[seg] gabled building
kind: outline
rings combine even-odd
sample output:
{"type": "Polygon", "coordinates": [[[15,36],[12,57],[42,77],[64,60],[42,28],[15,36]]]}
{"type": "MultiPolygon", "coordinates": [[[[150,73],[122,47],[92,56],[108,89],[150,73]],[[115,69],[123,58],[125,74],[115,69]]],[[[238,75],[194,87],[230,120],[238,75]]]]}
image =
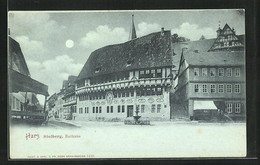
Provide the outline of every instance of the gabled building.
{"type": "Polygon", "coordinates": [[[219,26],[219,28],[217,31],[217,37],[212,46],[209,50],[210,51],[240,51],[244,50],[244,38],[241,38],[244,36],[240,36],[236,35],[234,28],[231,29],[228,24],[225,24],[225,25],[222,30],[219,26]]]}
{"type": "Polygon", "coordinates": [[[75,86],[75,81],[77,77],[72,75],[67,78],[69,79],[63,82],[64,96],[61,98],[64,100],[63,107],[63,114],[65,119],[70,120],[75,120],[77,115],[77,110],[76,106],[77,102],[76,103],[75,86]]]}
{"type": "MultiPolygon", "coordinates": [[[[245,119],[246,110],[245,105],[246,92],[245,91],[245,53],[244,48],[235,44],[224,49],[216,46],[217,39],[212,39],[181,43],[172,47],[179,51],[178,53],[181,55],[178,67],[178,73],[175,78],[176,82],[175,91],[172,98],[172,103],[171,118],[182,117],[186,117],[192,119],[206,119],[218,118],[234,120],[238,120],[245,119]]],[[[218,37],[222,34],[229,34],[229,26],[226,24],[222,31],[218,33],[218,37]]],[[[240,41],[239,41],[239,43],[245,43],[240,41]]]]}
{"type": "Polygon", "coordinates": [[[173,78],[175,75],[175,65],[173,65],[173,55],[171,47],[171,35],[170,31],[165,31],[162,27],[161,31],[137,38],[134,37],[137,35],[132,33],[133,38],[129,41],[121,44],[111,45],[98,49],[91,53],[91,54],[77,78],[76,83],[77,111],[77,115],[76,119],[83,120],[101,119],[107,120],[118,119],[122,120],[128,118],[132,118],[138,110],[142,118],[165,120],[170,119],[170,104],[169,95],[173,82],[173,78]]]}
{"type": "Polygon", "coordinates": [[[8,48],[9,53],[8,54],[8,80],[9,102],[9,108],[11,112],[11,118],[33,119],[31,120],[36,122],[35,118],[41,119],[39,123],[43,122],[46,118],[46,113],[44,112],[46,107],[42,107],[39,103],[38,98],[37,100],[36,94],[44,95],[46,100],[48,94],[48,86],[31,78],[30,73],[23,54],[19,43],[9,36],[8,39],[9,43],[8,48]]]}

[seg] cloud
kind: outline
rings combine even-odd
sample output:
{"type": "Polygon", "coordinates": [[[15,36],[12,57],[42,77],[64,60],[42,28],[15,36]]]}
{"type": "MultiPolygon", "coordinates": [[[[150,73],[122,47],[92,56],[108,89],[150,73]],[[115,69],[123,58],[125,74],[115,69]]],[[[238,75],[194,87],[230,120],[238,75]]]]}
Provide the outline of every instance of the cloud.
{"type": "Polygon", "coordinates": [[[46,52],[45,51],[46,49],[44,47],[42,42],[41,41],[31,40],[30,40],[28,36],[17,36],[19,37],[15,37],[15,39],[20,45],[22,51],[26,59],[26,60],[31,59],[37,60],[38,59],[45,55],[46,52]]]}
{"type": "Polygon", "coordinates": [[[199,39],[203,34],[207,39],[211,38],[215,38],[216,36],[216,31],[209,27],[200,27],[196,24],[191,24],[187,22],[186,22],[182,24],[177,28],[173,28],[171,31],[172,34],[176,33],[180,36],[188,38],[192,40],[199,40],[199,39]]]}
{"type": "Polygon", "coordinates": [[[25,13],[27,12],[21,13],[19,13],[13,12],[9,13],[9,24],[11,35],[20,36],[25,35],[37,40],[50,39],[50,37],[53,37],[58,35],[61,34],[61,30],[66,28],[65,26],[61,26],[55,21],[51,19],[50,20],[50,15],[47,13],[25,13]]]}
{"type": "MultiPolygon", "coordinates": [[[[95,28],[97,29],[87,32],[86,34],[82,39],[81,37],[79,44],[84,47],[86,48],[91,52],[102,47],[109,45],[121,43],[128,41],[129,36],[129,32],[127,32],[124,28],[120,27],[111,28],[107,25],[101,25],[97,27],[95,28]]],[[[151,33],[160,31],[161,27],[160,25],[155,23],[151,24],[144,22],[142,22],[137,25],[136,32],[137,30],[137,36],[140,37],[151,33]]]]}
{"type": "Polygon", "coordinates": [[[72,58],[67,55],[63,55],[59,56],[56,56],[54,59],[41,62],[32,60],[28,60],[27,62],[31,75],[32,78],[37,80],[49,86],[49,93],[52,94],[59,91],[61,89],[63,80],[67,79],[69,75],[73,75],[78,76],[78,75],[81,70],[83,66],[83,64],[77,63],[72,58]]]}
{"type": "Polygon", "coordinates": [[[101,47],[113,44],[117,44],[119,43],[126,42],[129,34],[126,32],[124,28],[118,27],[117,27],[113,29],[110,28],[106,25],[99,25],[94,31],[90,31],[86,33],[86,36],[80,39],[80,45],[93,51],[96,49],[101,48],[101,47]]]}
{"type": "Polygon", "coordinates": [[[137,35],[138,37],[146,35],[151,33],[160,31],[162,26],[156,23],[154,23],[150,24],[145,22],[142,22],[138,24],[137,27],[138,27],[137,31],[137,35]]]}

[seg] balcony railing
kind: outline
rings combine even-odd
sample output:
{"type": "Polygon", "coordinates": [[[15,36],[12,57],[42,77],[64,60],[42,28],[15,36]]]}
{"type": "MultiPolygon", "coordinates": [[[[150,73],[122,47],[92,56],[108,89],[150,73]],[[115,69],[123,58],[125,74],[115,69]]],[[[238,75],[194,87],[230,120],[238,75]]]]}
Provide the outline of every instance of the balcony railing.
{"type": "Polygon", "coordinates": [[[100,91],[110,89],[123,89],[131,87],[135,87],[136,86],[138,87],[143,86],[160,85],[171,85],[172,81],[171,82],[171,78],[149,78],[151,79],[147,79],[129,80],[124,80],[112,82],[108,82],[101,84],[95,84],[82,87],[76,89],[77,95],[79,92],[79,90],[81,90],[80,94],[81,93],[92,91],[100,91]],[[82,92],[82,89],[86,89],[84,90],[82,92]]]}

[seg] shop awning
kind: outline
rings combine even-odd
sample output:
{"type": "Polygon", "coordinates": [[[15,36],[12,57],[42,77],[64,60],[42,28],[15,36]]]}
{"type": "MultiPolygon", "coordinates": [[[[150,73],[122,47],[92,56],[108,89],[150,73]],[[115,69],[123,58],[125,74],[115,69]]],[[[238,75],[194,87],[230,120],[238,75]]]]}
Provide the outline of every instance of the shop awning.
{"type": "Polygon", "coordinates": [[[49,96],[48,91],[48,86],[35,80],[28,76],[22,74],[18,72],[11,69],[8,69],[9,83],[8,81],[9,88],[9,92],[30,92],[43,95],[45,96],[49,96]]]}
{"type": "Polygon", "coordinates": [[[194,110],[217,110],[217,108],[215,104],[214,105],[214,101],[196,101],[195,99],[194,104],[194,110]]]}

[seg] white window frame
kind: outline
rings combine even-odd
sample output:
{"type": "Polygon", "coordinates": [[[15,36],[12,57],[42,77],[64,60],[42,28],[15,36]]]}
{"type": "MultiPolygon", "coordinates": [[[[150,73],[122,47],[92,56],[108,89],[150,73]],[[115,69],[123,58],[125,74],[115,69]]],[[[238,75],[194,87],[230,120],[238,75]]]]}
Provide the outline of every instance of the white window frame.
{"type": "Polygon", "coordinates": [[[199,68],[194,68],[194,75],[195,77],[199,76],[199,68]],[[196,72],[197,74],[198,75],[195,74],[196,72]]]}
{"type": "Polygon", "coordinates": [[[210,84],[210,92],[212,93],[216,93],[216,84],[210,84]],[[214,92],[212,92],[212,89],[214,89],[214,92]],[[215,86],[214,87],[214,88],[211,87],[215,86]]]}
{"type": "Polygon", "coordinates": [[[202,76],[206,77],[207,75],[207,68],[202,68],[202,76]]]}
{"type": "Polygon", "coordinates": [[[141,113],[144,113],[145,111],[145,105],[141,105],[141,113]]]}
{"type": "Polygon", "coordinates": [[[153,104],[151,106],[151,113],[155,113],[156,106],[157,105],[153,104]]]}
{"type": "Polygon", "coordinates": [[[224,93],[224,84],[218,84],[218,93],[224,93]],[[220,92],[220,88],[221,90],[220,86],[222,86],[222,92],[220,92]]]}
{"type": "Polygon", "coordinates": [[[224,77],[224,68],[219,68],[218,71],[218,76],[220,77],[224,77]],[[219,74],[222,73],[222,75],[219,74]]]}
{"type": "Polygon", "coordinates": [[[157,113],[160,113],[161,111],[161,106],[162,108],[161,104],[157,104],[157,113]]]}
{"type": "Polygon", "coordinates": [[[241,113],[241,103],[235,103],[235,113],[241,113]]]}
{"type": "Polygon", "coordinates": [[[227,84],[226,87],[226,93],[233,93],[232,92],[232,84],[227,84]],[[228,90],[230,89],[230,92],[228,90]],[[230,88],[229,87],[230,85],[230,88]]]}
{"type": "Polygon", "coordinates": [[[197,93],[199,92],[199,84],[194,84],[194,92],[197,93]],[[196,90],[197,88],[197,92],[196,90]]]}
{"type": "Polygon", "coordinates": [[[235,84],[234,87],[234,92],[236,93],[240,93],[241,89],[240,88],[240,84],[235,84]]]}
{"type": "Polygon", "coordinates": [[[226,71],[227,77],[232,77],[232,68],[227,68],[227,73],[226,71]],[[230,74],[229,75],[229,73],[230,73],[230,74]]]}
{"type": "Polygon", "coordinates": [[[226,108],[226,112],[228,113],[232,113],[232,103],[227,103],[226,108]]]}
{"type": "Polygon", "coordinates": [[[208,88],[207,85],[208,84],[203,84],[202,87],[202,92],[204,93],[208,93],[208,89],[206,88],[208,88]],[[204,87],[205,87],[205,88],[204,89],[204,87]]]}
{"type": "Polygon", "coordinates": [[[216,75],[216,69],[214,68],[210,68],[210,77],[215,77],[216,75]],[[212,72],[214,75],[211,75],[212,72]]]}
{"type": "Polygon", "coordinates": [[[240,77],[240,68],[235,68],[235,77],[240,77]]]}

